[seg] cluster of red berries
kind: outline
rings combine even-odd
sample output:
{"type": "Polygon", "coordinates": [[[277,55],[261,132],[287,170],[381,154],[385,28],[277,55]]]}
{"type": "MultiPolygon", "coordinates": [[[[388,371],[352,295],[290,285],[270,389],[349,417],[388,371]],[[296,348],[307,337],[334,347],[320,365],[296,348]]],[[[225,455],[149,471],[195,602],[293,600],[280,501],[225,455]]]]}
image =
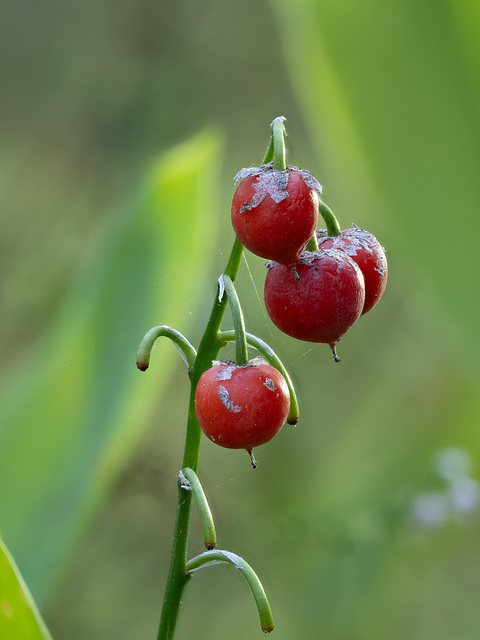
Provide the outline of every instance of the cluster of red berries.
{"type": "MultiPolygon", "coordinates": [[[[239,183],[234,195],[231,212],[232,225],[240,242],[255,255],[268,259],[264,293],[266,309],[273,323],[286,334],[300,340],[329,344],[337,362],[336,342],[353,326],[360,316],[373,308],[379,301],[385,289],[387,278],[387,264],[384,250],[373,235],[355,226],[330,236],[325,228],[318,230],[320,184],[306,171],[288,165],[284,171],[276,171],[270,163],[258,167],[241,170],[234,180],[239,183]]],[[[250,449],[269,440],[278,432],[285,421],[289,410],[288,390],[280,373],[269,365],[252,363],[242,367],[226,363],[215,366],[202,375],[196,393],[196,411],[201,428],[211,440],[224,447],[250,449]]]]}
{"type": "Polygon", "coordinates": [[[300,340],[329,344],[335,353],[335,344],[361,316],[375,306],[384,292],[387,279],[387,263],[383,249],[373,235],[355,226],[335,236],[329,236],[326,229],[315,231],[318,220],[318,196],[322,190],[320,184],[307,172],[289,166],[285,171],[274,171],[270,164],[244,171],[237,175],[240,179],[247,174],[237,188],[232,203],[232,225],[241,243],[253,253],[269,260],[264,292],[266,309],[274,324],[285,333],[300,340]],[[304,251],[315,232],[319,250],[304,251]]]}

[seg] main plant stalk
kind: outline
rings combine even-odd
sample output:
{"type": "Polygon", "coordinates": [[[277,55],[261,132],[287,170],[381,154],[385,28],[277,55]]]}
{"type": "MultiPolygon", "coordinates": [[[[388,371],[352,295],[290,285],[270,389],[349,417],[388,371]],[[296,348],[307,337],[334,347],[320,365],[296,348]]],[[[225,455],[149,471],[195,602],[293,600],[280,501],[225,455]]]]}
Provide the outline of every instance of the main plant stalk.
{"type": "MultiPolygon", "coordinates": [[[[189,579],[189,575],[186,571],[187,554],[193,498],[192,492],[183,490],[178,486],[177,508],[170,565],[157,640],[169,640],[173,638],[181,600],[184,589],[189,579]]],[[[197,471],[201,437],[201,430],[196,417],[195,408],[195,393],[198,381],[203,372],[212,367],[212,361],[216,359],[222,344],[218,339],[220,328],[227,302],[227,296],[223,295],[220,300],[217,294],[203,337],[200,343],[194,367],[190,372],[191,389],[188,413],[185,447],[182,468],[187,467],[197,471]]],[[[237,274],[243,250],[241,243],[236,238],[224,273],[234,282],[237,274]]]]}

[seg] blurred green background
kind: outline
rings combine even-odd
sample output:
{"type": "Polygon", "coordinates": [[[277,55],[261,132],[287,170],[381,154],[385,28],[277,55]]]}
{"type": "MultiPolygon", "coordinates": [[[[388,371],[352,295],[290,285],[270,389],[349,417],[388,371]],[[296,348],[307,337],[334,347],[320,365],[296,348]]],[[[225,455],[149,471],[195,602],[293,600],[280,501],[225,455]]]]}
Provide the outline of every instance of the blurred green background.
{"type": "MultiPolygon", "coordinates": [[[[243,555],[256,569],[269,595],[276,620],[275,638],[323,637],[332,640],[477,640],[480,621],[477,594],[480,589],[480,449],[478,245],[480,196],[480,5],[472,0],[346,0],[194,1],[6,2],[0,6],[0,164],[1,268],[0,529],[57,640],[155,638],[173,528],[176,478],[182,455],[189,380],[172,345],[159,344],[146,375],[134,370],[135,351],[144,333],[155,324],[173,324],[197,345],[233,238],[229,218],[233,174],[241,167],[260,163],[274,116],[287,116],[288,162],[311,170],[324,186],[324,196],[345,228],[354,223],[373,232],[386,247],[391,274],[383,302],[360,321],[338,345],[342,363],[334,366],[328,347],[297,342],[280,334],[266,318],[262,300],[264,261],[247,254],[237,282],[249,330],[269,342],[282,358],[296,384],[302,410],[301,422],[255,453],[260,467],[253,473],[245,453],[222,450],[204,441],[199,471],[217,523],[219,546],[243,555]]],[[[200,571],[186,590],[177,638],[250,638],[260,634],[256,611],[243,578],[229,566],[200,571]]],[[[194,517],[190,553],[203,550],[198,518],[194,517]]]]}

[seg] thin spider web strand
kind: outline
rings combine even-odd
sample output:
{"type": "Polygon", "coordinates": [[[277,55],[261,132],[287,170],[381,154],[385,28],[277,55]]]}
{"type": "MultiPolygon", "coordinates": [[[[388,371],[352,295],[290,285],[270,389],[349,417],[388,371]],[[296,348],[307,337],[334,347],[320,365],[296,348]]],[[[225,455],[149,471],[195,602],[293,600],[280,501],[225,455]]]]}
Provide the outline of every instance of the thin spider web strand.
{"type": "Polygon", "coordinates": [[[277,350],[277,346],[275,338],[270,325],[269,319],[263,304],[259,295],[258,290],[256,285],[245,254],[243,254],[243,258],[249,275],[249,277],[256,295],[258,303],[261,309],[264,320],[270,336],[271,341],[274,345],[276,351],[277,350]]]}

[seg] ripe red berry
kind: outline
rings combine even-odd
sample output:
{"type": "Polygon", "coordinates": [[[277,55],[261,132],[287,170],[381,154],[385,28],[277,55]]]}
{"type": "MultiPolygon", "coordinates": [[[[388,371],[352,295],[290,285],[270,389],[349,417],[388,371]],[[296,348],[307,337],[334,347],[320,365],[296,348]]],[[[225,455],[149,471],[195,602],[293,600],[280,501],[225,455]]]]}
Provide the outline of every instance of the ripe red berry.
{"type": "Polygon", "coordinates": [[[236,449],[245,449],[251,454],[253,448],[269,441],[277,434],[287,419],[290,406],[290,395],[285,379],[277,369],[258,358],[243,366],[238,366],[230,362],[225,362],[217,364],[202,374],[196,390],[195,401],[196,416],[202,429],[207,437],[222,447],[236,449]]]}
{"type": "Polygon", "coordinates": [[[383,248],[372,234],[353,225],[352,228],[342,231],[340,236],[331,237],[327,235],[327,229],[321,229],[316,232],[320,249],[330,249],[341,250],[348,254],[360,268],[364,277],[365,289],[365,301],[362,315],[370,310],[378,303],[386,288],[388,272],[386,256],[383,248]]]}
{"type": "Polygon", "coordinates": [[[321,193],[321,186],[309,172],[288,166],[285,171],[274,171],[271,163],[260,167],[242,170],[235,178],[235,183],[241,180],[234,194],[231,211],[231,219],[234,230],[241,243],[254,254],[290,266],[294,264],[315,232],[318,220],[318,202],[317,193],[321,193]]]}
{"type": "Polygon", "coordinates": [[[277,263],[267,264],[268,270],[264,290],[266,309],[274,324],[283,332],[300,340],[330,344],[336,361],[335,344],[357,320],[361,314],[364,304],[365,295],[363,275],[357,265],[345,252],[334,250],[304,252],[296,265],[299,280],[290,269],[277,263]]]}

